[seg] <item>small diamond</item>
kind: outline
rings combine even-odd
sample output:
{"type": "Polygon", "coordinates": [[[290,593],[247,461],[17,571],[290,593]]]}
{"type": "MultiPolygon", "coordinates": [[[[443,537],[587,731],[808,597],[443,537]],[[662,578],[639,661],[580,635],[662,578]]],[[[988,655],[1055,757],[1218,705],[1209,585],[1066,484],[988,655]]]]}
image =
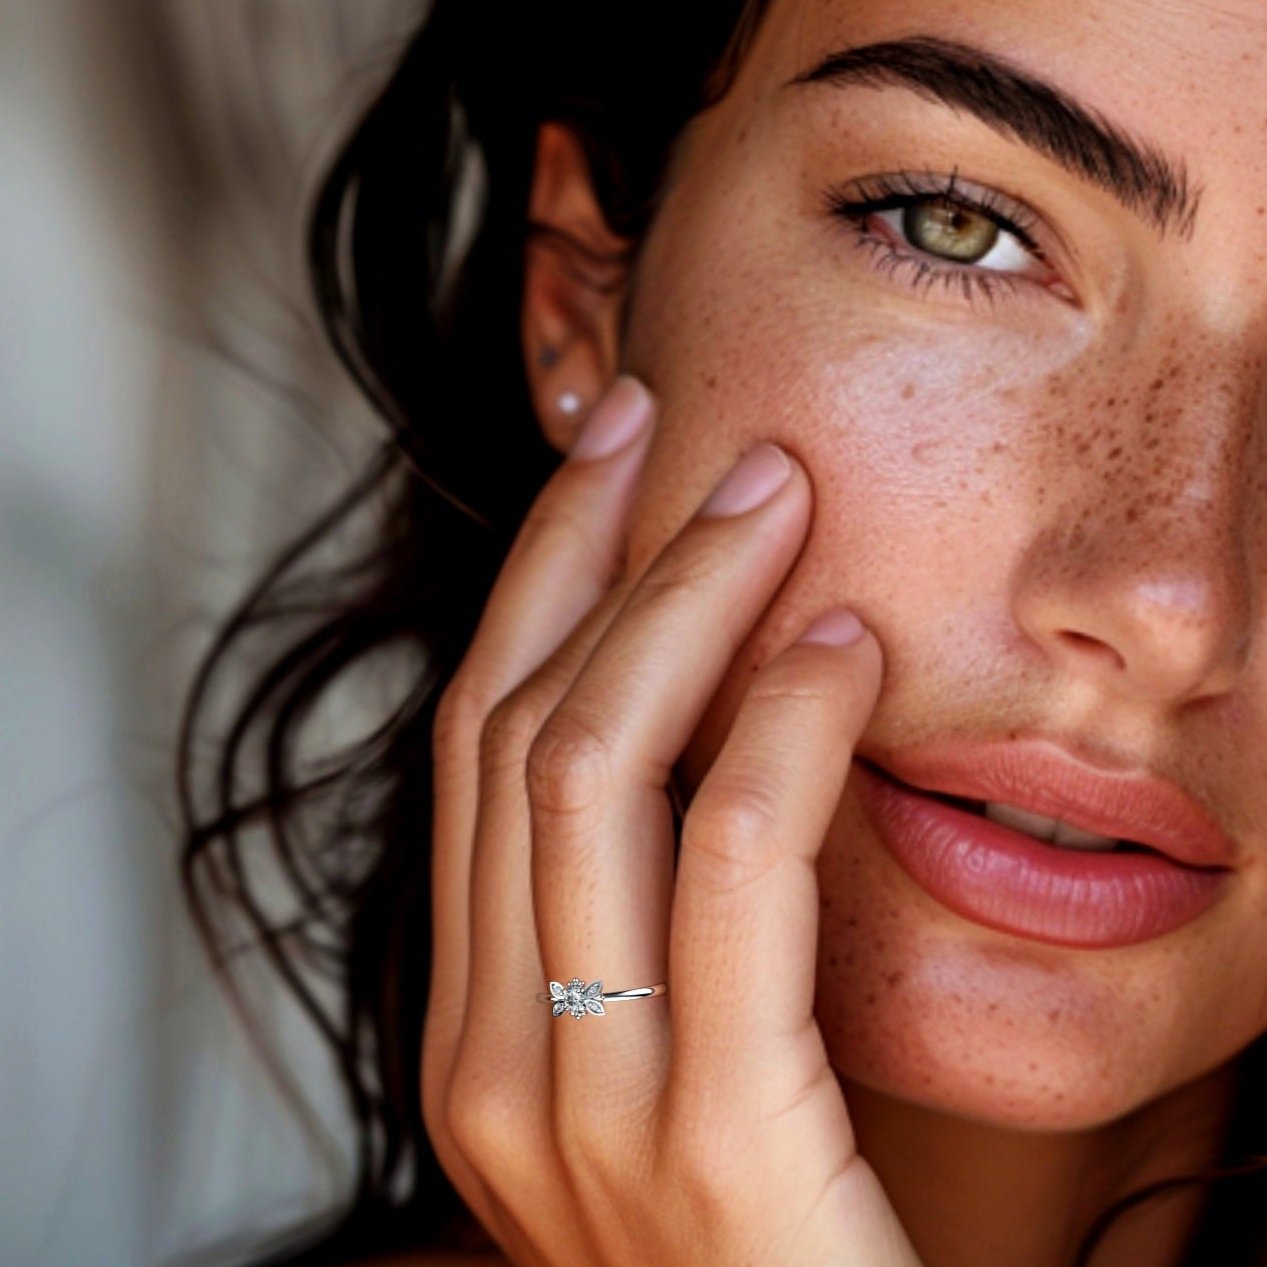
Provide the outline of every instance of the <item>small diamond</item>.
{"type": "Polygon", "coordinates": [[[581,1019],[588,1014],[605,1015],[605,1009],[601,1000],[603,984],[600,980],[588,985],[583,980],[574,978],[565,986],[555,980],[549,983],[550,994],[554,1000],[553,1014],[556,1018],[568,1011],[575,1019],[581,1019]]]}

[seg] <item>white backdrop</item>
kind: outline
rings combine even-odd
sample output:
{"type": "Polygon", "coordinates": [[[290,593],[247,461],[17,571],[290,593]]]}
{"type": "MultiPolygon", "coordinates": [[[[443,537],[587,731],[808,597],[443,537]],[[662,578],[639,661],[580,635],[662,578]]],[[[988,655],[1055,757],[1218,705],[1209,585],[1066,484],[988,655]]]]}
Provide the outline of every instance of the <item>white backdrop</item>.
{"type": "Polygon", "coordinates": [[[300,228],[305,196],[322,161],[385,71],[420,8],[410,0],[0,0],[0,1262],[6,1267],[159,1267],[231,1233],[271,1229],[329,1205],[347,1182],[345,1127],[324,1057],[278,998],[276,1021],[317,1106],[322,1129],[302,1128],[280,1104],[219,995],[188,927],[176,880],[171,751],[183,686],[215,622],[278,541],[299,527],[351,472],[374,427],[338,382],[304,309],[300,228]]]}

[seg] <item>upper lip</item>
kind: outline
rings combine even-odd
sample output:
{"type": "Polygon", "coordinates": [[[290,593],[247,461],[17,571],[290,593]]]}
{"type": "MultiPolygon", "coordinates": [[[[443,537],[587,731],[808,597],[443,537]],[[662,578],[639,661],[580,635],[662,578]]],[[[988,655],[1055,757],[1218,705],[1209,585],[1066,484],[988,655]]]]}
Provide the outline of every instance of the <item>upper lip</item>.
{"type": "Polygon", "coordinates": [[[1236,853],[1235,843],[1197,800],[1174,784],[1140,771],[1110,771],[1089,766],[1052,742],[1012,740],[1007,742],[969,743],[870,753],[866,757],[902,782],[922,791],[981,801],[999,802],[1106,837],[1137,842],[1188,866],[1230,868],[1236,853]]]}

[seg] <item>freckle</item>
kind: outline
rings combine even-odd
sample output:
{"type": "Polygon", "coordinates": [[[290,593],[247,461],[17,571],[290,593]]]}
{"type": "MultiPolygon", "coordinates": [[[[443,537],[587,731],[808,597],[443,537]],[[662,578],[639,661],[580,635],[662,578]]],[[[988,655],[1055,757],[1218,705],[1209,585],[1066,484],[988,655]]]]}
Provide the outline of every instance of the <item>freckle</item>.
{"type": "Polygon", "coordinates": [[[915,395],[915,388],[912,383],[908,383],[903,386],[901,397],[904,400],[909,400],[915,395]]]}
{"type": "Polygon", "coordinates": [[[835,968],[839,966],[838,957],[834,956],[829,956],[829,966],[835,968]]]}
{"type": "Polygon", "coordinates": [[[1114,408],[1117,404],[1117,396],[1111,396],[1106,399],[1105,404],[1106,408],[1114,408]]]}
{"type": "Polygon", "coordinates": [[[1108,452],[1107,456],[1108,460],[1113,461],[1119,459],[1123,451],[1122,446],[1117,446],[1108,452]]]}
{"type": "Polygon", "coordinates": [[[1139,510],[1135,507],[1129,507],[1125,513],[1125,518],[1127,523],[1132,524],[1136,523],[1139,518],[1139,510]]]}
{"type": "Polygon", "coordinates": [[[1061,1013],[1061,1009],[1052,1009],[1047,1014],[1047,1018],[1050,1022],[1054,1023],[1059,1020],[1061,1013]]]}
{"type": "Polygon", "coordinates": [[[993,1075],[986,1075],[985,1081],[987,1085],[991,1086],[995,1085],[996,1080],[993,1075]]]}
{"type": "Polygon", "coordinates": [[[903,981],[905,975],[901,972],[896,972],[891,974],[886,978],[887,984],[891,987],[895,987],[903,981]]]}
{"type": "Polygon", "coordinates": [[[874,1005],[876,1002],[876,995],[873,993],[871,993],[866,996],[866,1000],[867,1005],[874,1005]]]}
{"type": "Polygon", "coordinates": [[[855,917],[851,917],[846,920],[846,926],[850,928],[855,928],[858,922],[855,917]]]}
{"type": "Polygon", "coordinates": [[[716,389],[718,385],[718,379],[716,375],[711,375],[706,378],[706,386],[710,389],[716,389]]]}
{"type": "Polygon", "coordinates": [[[887,942],[883,939],[877,939],[874,944],[874,947],[877,952],[883,952],[887,946],[887,942]]]}
{"type": "Polygon", "coordinates": [[[998,1004],[993,1002],[988,1005],[987,1010],[987,1014],[993,1014],[997,1012],[998,1008],[998,1004]]]}
{"type": "Polygon", "coordinates": [[[1028,1067],[1030,1072],[1036,1072],[1040,1066],[1035,1062],[1030,1062],[1028,1067]]]}

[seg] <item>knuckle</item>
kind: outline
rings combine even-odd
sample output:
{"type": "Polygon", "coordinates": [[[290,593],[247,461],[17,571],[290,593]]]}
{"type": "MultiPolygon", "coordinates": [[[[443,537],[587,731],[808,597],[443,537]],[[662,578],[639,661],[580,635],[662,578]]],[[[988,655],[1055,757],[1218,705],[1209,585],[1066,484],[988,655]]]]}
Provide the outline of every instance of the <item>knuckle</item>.
{"type": "Polygon", "coordinates": [[[682,847],[705,865],[705,878],[722,890],[738,888],[767,874],[780,858],[780,826],[774,797],[757,779],[749,783],[736,782],[702,787],[683,822],[682,847]]]}
{"type": "Polygon", "coordinates": [[[693,548],[674,550],[657,562],[640,582],[637,592],[637,602],[651,606],[679,602],[703,589],[716,574],[717,566],[713,552],[706,549],[693,548]]]}
{"type": "Polygon", "coordinates": [[[520,1154],[523,1133],[521,1108],[505,1090],[476,1074],[464,1073],[459,1070],[454,1077],[438,1131],[441,1136],[451,1139],[462,1156],[477,1169],[494,1171],[520,1154]]]}
{"type": "Polygon", "coordinates": [[[579,1119],[573,1114],[559,1114],[556,1118],[555,1131],[557,1148],[565,1169],[574,1176],[583,1176],[588,1184],[619,1186],[620,1176],[624,1169],[618,1150],[614,1148],[602,1131],[593,1124],[586,1122],[583,1115],[579,1119]]]}
{"type": "Polygon", "coordinates": [[[522,767],[541,726],[547,711],[546,705],[530,688],[521,688],[498,703],[488,714],[481,729],[479,745],[482,771],[487,775],[512,766],[522,767]]]}
{"type": "Polygon", "coordinates": [[[552,1125],[559,1158],[577,1183],[593,1194],[620,1194],[626,1198],[633,1191],[650,1189],[654,1177],[647,1117],[636,1095],[632,1107],[604,1106],[593,1098],[560,1097],[555,1100],[552,1125]]]}
{"type": "Polygon", "coordinates": [[[732,1219],[735,1207],[735,1194],[741,1186],[734,1172],[736,1150],[722,1146],[716,1130],[704,1129],[702,1124],[686,1123],[675,1126],[663,1139],[658,1161],[662,1187],[672,1192],[700,1217],[707,1221],[715,1217],[732,1219]]]}
{"type": "Polygon", "coordinates": [[[529,794],[534,808],[556,817],[577,817],[593,812],[605,799],[612,785],[613,758],[610,746],[595,726],[571,713],[560,710],[550,716],[532,742],[528,755],[527,768],[529,794]]]}

